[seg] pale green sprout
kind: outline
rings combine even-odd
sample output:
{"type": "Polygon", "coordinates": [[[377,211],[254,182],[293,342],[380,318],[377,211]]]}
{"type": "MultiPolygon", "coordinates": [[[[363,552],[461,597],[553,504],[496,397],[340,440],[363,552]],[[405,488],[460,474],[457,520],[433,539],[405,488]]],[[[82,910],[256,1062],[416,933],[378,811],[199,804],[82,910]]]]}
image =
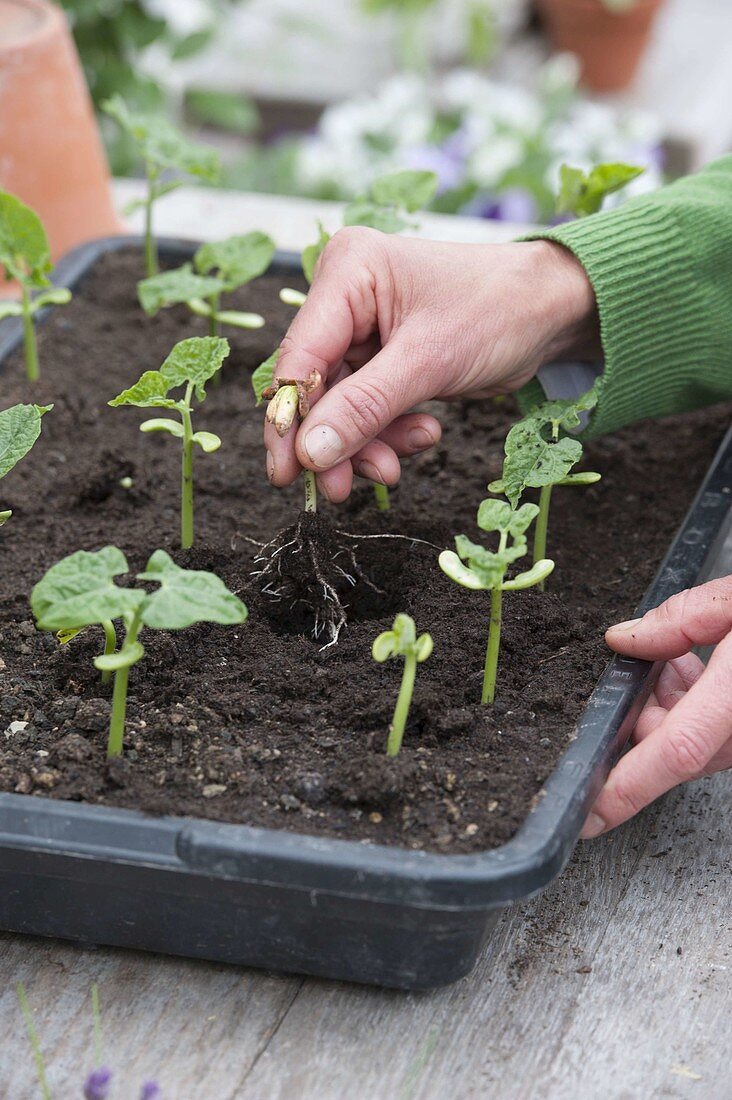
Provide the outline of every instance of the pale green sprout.
{"type": "MultiPolygon", "coordinates": [[[[53,408],[53,405],[45,406],[18,404],[0,412],[0,479],[8,474],[21,459],[29,452],[40,435],[42,416],[53,408]]],[[[12,517],[12,510],[0,510],[0,527],[12,517]]]]}
{"type": "Polygon", "coordinates": [[[112,407],[131,406],[142,408],[164,408],[179,413],[180,421],[164,417],[147,420],[140,425],[140,430],[145,433],[162,431],[182,440],[181,486],[181,548],[186,549],[193,545],[194,533],[193,488],[193,452],[196,445],[206,454],[215,452],[221,445],[221,439],[213,433],[205,431],[193,432],[192,417],[194,395],[200,404],[205,398],[205,387],[207,382],[216,375],[229,352],[228,340],[216,337],[191,337],[176,344],[159,371],[146,371],[135,384],[107,403],[112,407]],[[183,398],[175,399],[169,397],[170,391],[185,386],[183,398]]]}
{"type": "Polygon", "coordinates": [[[487,499],[480,503],[477,518],[477,525],[486,533],[499,533],[499,543],[497,551],[490,551],[461,535],[455,539],[457,553],[443,550],[438,559],[440,568],[454,582],[470,590],[491,592],[491,610],[481,700],[482,704],[493,703],[495,696],[502,623],[502,596],[504,591],[524,590],[542,582],[554,569],[554,561],[547,559],[539,560],[528,570],[506,580],[507,570],[511,564],[527,553],[526,532],[540,511],[536,504],[525,504],[515,510],[505,501],[487,499]]]}
{"type": "Polygon", "coordinates": [[[195,314],[208,319],[210,336],[218,336],[221,324],[250,329],[262,328],[266,321],[257,313],[221,310],[221,294],[235,291],[264,273],[270,265],[276,248],[272,239],[264,233],[256,231],[240,236],[233,236],[222,241],[205,243],[198,248],[191,263],[185,263],[180,268],[152,276],[138,283],[138,298],[147,316],[153,316],[162,308],[183,303],[195,314]]]}
{"type": "MultiPolygon", "coordinates": [[[[388,174],[375,180],[366,195],[355,200],[346,206],[343,216],[343,227],[354,226],[370,227],[389,234],[399,232],[407,228],[417,228],[417,223],[409,220],[409,216],[429,205],[436,193],[438,182],[436,174],[428,171],[404,170],[388,174]]],[[[331,238],[319,220],[317,241],[303,249],[301,256],[303,272],[309,284],[313,281],[317,261],[331,238]]],[[[279,292],[282,303],[300,308],[306,300],[306,294],[291,288],[284,288],[279,292]]],[[[375,502],[378,510],[384,512],[390,510],[390,496],[388,487],[380,483],[374,483],[375,502]]]]}
{"type": "Polygon", "coordinates": [[[131,111],[121,96],[117,94],[104,102],[101,107],[130,136],[145,167],[148,189],[145,199],[135,200],[125,209],[126,214],[142,206],[145,211],[145,259],[147,276],[152,276],[158,273],[158,255],[152,224],[153,205],[157,200],[183,184],[183,179],[168,174],[174,172],[195,177],[211,183],[217,182],[220,168],[218,155],[216,151],[191,142],[166,119],[158,115],[138,114],[131,111]]]}
{"type": "Polygon", "coordinates": [[[556,214],[570,213],[579,218],[593,214],[599,211],[608,195],[620,190],[646,170],[642,167],[634,166],[621,163],[603,163],[592,168],[588,173],[581,169],[563,163],[560,169],[560,186],[556,206],[556,214]]]}
{"type": "Polygon", "coordinates": [[[505,455],[502,477],[488,485],[488,491],[504,494],[515,509],[526,488],[540,488],[539,511],[534,534],[533,562],[543,560],[546,556],[549,513],[553,486],[583,486],[597,483],[602,476],[596,472],[569,473],[583,455],[583,445],[578,439],[560,435],[561,430],[572,431],[581,426],[581,414],[594,408],[599,397],[594,387],[577,400],[560,400],[548,401],[533,409],[526,417],[511,428],[504,444],[505,455]]]}
{"type": "Polygon", "coordinates": [[[39,363],[34,318],[38,311],[45,306],[67,304],[72,296],[68,289],[52,286],[47,276],[52,267],[48,241],[41,221],[35,212],[10,193],[0,191],[0,262],[7,280],[17,280],[21,290],[21,302],[0,301],[0,320],[6,317],[22,316],[25,365],[28,382],[36,382],[39,377],[39,363]],[[33,297],[36,290],[41,292],[33,297]]]}
{"type": "Polygon", "coordinates": [[[109,546],[95,552],[77,551],[52,566],[31,592],[31,605],[38,629],[77,633],[85,627],[121,620],[124,633],[121,648],[94,658],[94,665],[104,673],[115,674],[107,753],[109,758],[121,755],[123,748],[129,671],[144,655],[144,649],[138,638],[141,629],[181,630],[201,621],[232,625],[244,623],[248,613],[242,601],[213,573],[179,568],[165,551],[157,550],[151,555],[144,572],[137,575],[138,580],[157,583],[158,587],[151,593],[141,588],[122,588],[115,583],[115,577],[130,571],[125,556],[117,547],[109,546]]]}
{"type": "MultiPolygon", "coordinates": [[[[252,374],[252,383],[257,406],[267,400],[266,421],[272,424],[280,437],[284,437],[296,421],[301,421],[310,411],[310,396],[321,382],[321,375],[314,369],[307,379],[274,379],[274,373],[280,354],[280,349],[276,349],[252,374]]],[[[317,493],[316,478],[314,472],[303,468],[305,496],[304,511],[314,513],[317,509],[317,493]]]]}
{"type": "Polygon", "coordinates": [[[417,664],[426,661],[433,651],[433,640],[428,632],[417,637],[415,623],[412,617],[402,612],[396,615],[391,631],[381,633],[375,640],[372,647],[372,655],[374,660],[381,663],[393,657],[403,657],[404,665],[401,685],[387,741],[387,755],[391,757],[396,756],[400,750],[407,721],[416,677],[417,664]]]}

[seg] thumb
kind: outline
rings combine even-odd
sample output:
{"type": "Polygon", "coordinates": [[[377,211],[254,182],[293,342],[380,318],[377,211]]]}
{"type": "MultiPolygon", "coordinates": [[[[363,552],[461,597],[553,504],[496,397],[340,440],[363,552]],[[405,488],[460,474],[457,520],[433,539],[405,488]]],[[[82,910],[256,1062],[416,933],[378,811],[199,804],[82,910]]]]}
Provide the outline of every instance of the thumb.
{"type": "Polygon", "coordinates": [[[716,644],[732,630],[732,577],[726,577],[680,592],[649,611],[642,618],[618,624],[608,629],[606,639],[609,646],[619,653],[648,660],[668,660],[685,654],[695,646],[716,644]]]}

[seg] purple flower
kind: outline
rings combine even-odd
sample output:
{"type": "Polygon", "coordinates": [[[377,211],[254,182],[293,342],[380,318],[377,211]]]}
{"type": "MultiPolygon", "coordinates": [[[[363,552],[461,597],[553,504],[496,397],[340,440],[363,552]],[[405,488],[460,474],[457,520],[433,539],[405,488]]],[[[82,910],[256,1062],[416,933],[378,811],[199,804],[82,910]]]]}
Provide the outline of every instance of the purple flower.
{"type": "Polygon", "coordinates": [[[154,1081],[150,1080],[143,1084],[140,1096],[140,1100],[159,1100],[162,1096],[162,1092],[158,1084],[154,1081]]]}
{"type": "Polygon", "coordinates": [[[495,213],[491,216],[500,221],[523,223],[532,223],[536,221],[538,216],[538,211],[535,199],[527,190],[520,188],[509,188],[499,194],[496,205],[495,213]]]}
{"type": "Polygon", "coordinates": [[[109,1093],[109,1087],[112,1077],[112,1073],[110,1069],[106,1067],[102,1067],[89,1074],[84,1085],[84,1091],[83,1093],[85,1100],[107,1100],[109,1093]]]}
{"type": "Polygon", "coordinates": [[[439,146],[426,144],[414,147],[407,151],[402,159],[407,168],[415,170],[434,172],[437,177],[437,193],[440,194],[458,187],[464,178],[464,168],[461,162],[444,146],[439,146]]]}

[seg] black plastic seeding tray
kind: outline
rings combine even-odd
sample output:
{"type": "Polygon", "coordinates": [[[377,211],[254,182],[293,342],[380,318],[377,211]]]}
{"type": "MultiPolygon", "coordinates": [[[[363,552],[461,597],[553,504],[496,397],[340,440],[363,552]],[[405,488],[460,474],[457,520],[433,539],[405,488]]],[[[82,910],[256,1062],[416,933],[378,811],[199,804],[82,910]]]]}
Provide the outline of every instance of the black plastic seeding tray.
{"type": "MultiPolygon", "coordinates": [[[[454,981],[471,970],[503,907],[544,888],[566,865],[588,810],[620,752],[659,669],[638,660],[614,658],[601,677],[576,728],[576,734],[518,833],[503,847],[478,855],[441,855],[185,818],[154,818],[138,812],[0,793],[0,929],[412,989],[430,988],[454,981]]],[[[639,610],[650,607],[697,580],[725,525],[732,482],[732,435],[728,433],[639,610]]],[[[89,274],[103,253],[138,243],[129,238],[110,238],[80,247],[57,264],[55,280],[70,287],[89,274]]],[[[0,336],[0,363],[20,342],[20,325],[8,320],[0,336]]],[[[167,239],[160,242],[162,256],[189,258],[196,244],[167,239]]],[[[295,257],[279,253],[273,268],[289,275],[300,269],[295,257]]]]}

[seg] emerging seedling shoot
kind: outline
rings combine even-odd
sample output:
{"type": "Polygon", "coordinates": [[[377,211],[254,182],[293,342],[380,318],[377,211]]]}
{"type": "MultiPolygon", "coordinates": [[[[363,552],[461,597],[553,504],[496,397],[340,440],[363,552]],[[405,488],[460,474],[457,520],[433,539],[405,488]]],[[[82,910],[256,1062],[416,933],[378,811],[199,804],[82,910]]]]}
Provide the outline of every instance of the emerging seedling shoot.
{"type": "Polygon", "coordinates": [[[400,750],[407,721],[416,677],[417,664],[426,661],[433,651],[433,640],[428,632],[417,637],[415,623],[412,617],[400,612],[395,618],[392,629],[379,635],[375,640],[372,647],[372,658],[378,662],[384,662],[392,657],[402,657],[404,661],[402,681],[387,741],[387,755],[392,757],[397,755],[400,750]]]}
{"type": "Polygon", "coordinates": [[[77,633],[84,627],[121,620],[124,632],[121,648],[93,659],[95,666],[103,672],[115,674],[107,753],[109,759],[122,754],[127,701],[129,671],[145,654],[138,637],[142,627],[158,630],[180,630],[202,621],[234,626],[243,623],[248,615],[245,605],[213,573],[179,568],[165,551],[157,550],[151,556],[143,573],[136,575],[139,581],[156,583],[158,587],[151,593],[142,588],[122,588],[115,583],[116,577],[129,571],[125,556],[117,547],[109,546],[95,552],[77,551],[52,566],[31,593],[31,607],[39,629],[77,633]]]}
{"type": "Polygon", "coordinates": [[[207,318],[209,323],[209,335],[218,336],[221,324],[250,329],[261,328],[265,322],[260,314],[220,309],[221,294],[235,291],[261,275],[268,269],[275,251],[274,242],[264,233],[252,232],[242,236],[233,236],[223,241],[203,243],[196,252],[192,264],[186,263],[177,269],[152,276],[138,283],[138,297],[143,308],[148,316],[153,316],[162,308],[183,303],[195,314],[207,318]]]}
{"type": "MultiPolygon", "coordinates": [[[[385,233],[397,233],[406,228],[416,228],[418,224],[410,220],[410,216],[429,205],[436,193],[438,182],[437,176],[430,171],[404,170],[383,176],[373,182],[367,194],[355,200],[345,207],[342,225],[371,227],[385,233]]],[[[313,281],[316,263],[331,238],[318,220],[318,239],[302,251],[301,258],[303,272],[309,284],[313,281]]],[[[388,511],[390,507],[390,496],[388,486],[374,482],[375,501],[378,511],[388,511]]],[[[292,288],[283,288],[280,292],[280,299],[287,305],[299,307],[305,303],[306,295],[292,288]]]]}
{"type": "Polygon", "coordinates": [[[491,482],[488,487],[490,492],[504,494],[515,509],[527,487],[540,489],[539,512],[535,528],[533,551],[534,563],[546,557],[549,511],[553,487],[557,485],[570,486],[590,485],[600,480],[601,474],[594,472],[569,473],[583,455],[583,446],[578,439],[560,435],[561,430],[572,431],[581,425],[581,414],[594,408],[597,402],[597,392],[594,388],[575,401],[563,400],[548,401],[533,409],[530,414],[511,428],[504,443],[505,457],[501,479],[491,482]]]}
{"type": "Polygon", "coordinates": [[[0,262],[7,280],[17,280],[21,291],[21,302],[0,301],[0,317],[22,316],[25,364],[28,382],[36,382],[39,376],[39,366],[34,317],[43,306],[67,304],[72,297],[69,289],[52,286],[47,276],[52,267],[48,242],[42,223],[34,211],[8,192],[0,192],[0,262]],[[41,292],[34,299],[33,292],[37,290],[41,292]]]}
{"type": "Polygon", "coordinates": [[[181,545],[184,550],[193,546],[194,532],[193,488],[193,448],[198,445],[207,455],[219,449],[221,441],[217,435],[206,431],[193,432],[192,417],[194,395],[199,403],[205,401],[205,384],[216,375],[229,352],[229,344],[225,339],[209,337],[192,337],[176,344],[159,371],[146,371],[134,385],[107,403],[112,407],[129,406],[175,410],[180,415],[180,422],[166,417],[145,420],[139,427],[145,433],[163,431],[182,441],[181,479],[181,545]],[[183,397],[176,400],[168,396],[171,391],[185,386],[183,397]]]}
{"type": "Polygon", "coordinates": [[[153,206],[158,199],[174,190],[184,182],[181,176],[189,175],[214,184],[219,178],[219,157],[216,151],[190,142],[164,117],[132,113],[120,95],[115,95],[102,104],[103,110],[112,117],[132,140],[145,168],[148,190],[145,199],[133,201],[124,212],[129,213],[141,206],[145,209],[145,258],[147,275],[152,276],[158,273],[158,255],[152,224],[153,206]]]}
{"type": "Polygon", "coordinates": [[[645,168],[619,163],[603,163],[592,168],[588,173],[581,169],[564,164],[560,167],[560,188],[556,205],[556,214],[571,214],[579,218],[598,212],[601,208],[607,196],[620,190],[644,172],[645,168]]]}
{"type": "MultiPolygon", "coordinates": [[[[42,416],[53,408],[53,405],[43,406],[18,404],[0,412],[0,479],[8,474],[21,459],[29,452],[40,435],[42,416]]],[[[0,510],[0,527],[12,516],[12,510],[0,510]]]]}
{"type": "Polygon", "coordinates": [[[461,535],[455,539],[457,553],[443,550],[438,559],[440,567],[447,576],[456,583],[471,590],[491,591],[491,610],[481,700],[482,704],[493,703],[495,696],[502,623],[502,596],[504,591],[522,590],[542,582],[553,570],[554,562],[547,559],[537,561],[532,568],[510,579],[506,579],[507,570],[512,563],[527,553],[526,532],[539,513],[539,508],[534,504],[525,504],[515,511],[507,502],[489,499],[480,503],[476,523],[485,532],[499,534],[498,550],[490,551],[461,535]]]}
{"type": "MultiPolygon", "coordinates": [[[[308,379],[274,379],[274,373],[280,353],[278,349],[253,372],[252,383],[257,405],[267,400],[266,420],[274,425],[278,435],[284,438],[295,423],[299,423],[310,411],[310,396],[317,388],[321,381],[318,371],[312,371],[308,379]]],[[[305,493],[304,511],[314,513],[317,509],[317,490],[315,474],[311,470],[303,469],[305,493]]]]}

